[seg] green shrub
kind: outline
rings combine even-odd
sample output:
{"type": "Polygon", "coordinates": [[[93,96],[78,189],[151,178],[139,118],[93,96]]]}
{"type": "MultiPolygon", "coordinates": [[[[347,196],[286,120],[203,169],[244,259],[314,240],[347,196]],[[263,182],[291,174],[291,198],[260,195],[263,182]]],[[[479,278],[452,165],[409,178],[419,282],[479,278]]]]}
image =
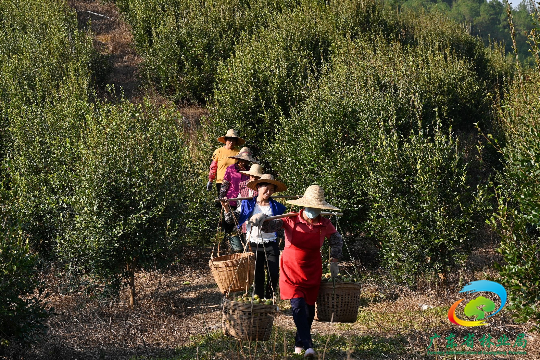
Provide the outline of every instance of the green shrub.
{"type": "Polygon", "coordinates": [[[239,129],[257,155],[259,150],[264,150],[274,139],[279,130],[276,126],[276,121],[281,117],[288,117],[292,108],[303,102],[309,92],[308,83],[317,77],[320,68],[329,58],[333,35],[332,20],[324,5],[318,5],[314,1],[283,14],[273,25],[246,39],[236,47],[234,55],[219,67],[217,79],[218,85],[214,95],[213,114],[221,132],[225,129],[222,124],[234,124],[230,126],[239,129]]]}
{"type": "Polygon", "coordinates": [[[531,318],[540,319],[540,205],[538,176],[540,172],[540,145],[538,141],[540,134],[540,79],[537,73],[530,73],[512,86],[508,99],[504,105],[502,115],[506,145],[498,148],[504,156],[505,164],[504,169],[499,175],[496,193],[498,200],[498,208],[492,219],[492,223],[502,237],[499,251],[504,258],[500,271],[501,276],[500,281],[508,291],[510,308],[515,310],[519,320],[525,321],[531,318]]]}
{"type": "Polygon", "coordinates": [[[25,341],[29,340],[37,331],[44,330],[47,317],[49,313],[45,308],[37,273],[37,257],[31,253],[27,241],[22,233],[13,226],[6,222],[4,215],[0,226],[0,349],[12,340],[25,341]]]}
{"type": "Polygon", "coordinates": [[[211,95],[214,87],[217,65],[232,54],[234,46],[242,34],[250,34],[256,29],[266,26],[282,9],[295,6],[298,0],[278,0],[274,1],[242,0],[214,0],[210,1],[190,0],[175,0],[171,1],[155,0],[150,1],[132,0],[121,0],[117,2],[133,29],[136,46],[145,59],[144,67],[146,76],[162,93],[178,102],[189,101],[204,103],[211,95]]]}
{"type": "Polygon", "coordinates": [[[403,47],[398,43],[390,44],[380,37],[374,44],[371,39],[342,42],[329,66],[308,99],[288,118],[281,118],[277,138],[266,153],[275,170],[294,192],[301,194],[312,182],[322,185],[331,203],[345,210],[345,215],[340,222],[344,230],[357,236],[362,233],[380,242],[383,261],[396,275],[412,283],[416,276],[432,272],[447,272],[461,262],[471,245],[475,224],[484,220],[479,216],[475,218],[476,205],[473,191],[468,181],[465,161],[449,126],[454,120],[446,109],[459,107],[450,96],[440,96],[441,92],[452,93],[463,99],[479,96],[483,90],[467,77],[475,78],[469,64],[454,57],[449,53],[420,47],[415,48],[403,47]]]}
{"type": "Polygon", "coordinates": [[[173,261],[177,256],[187,231],[189,215],[190,187],[193,174],[189,171],[190,155],[174,113],[159,110],[146,103],[142,106],[125,102],[118,106],[106,105],[95,106],[94,112],[88,114],[85,124],[84,137],[80,139],[81,158],[74,171],[74,181],[77,185],[68,204],[74,215],[64,237],[59,239],[59,252],[75,267],[83,269],[100,278],[108,280],[117,291],[124,280],[131,288],[132,304],[136,295],[133,280],[134,272],[141,268],[158,267],[162,261],[173,261]]]}
{"type": "Polygon", "coordinates": [[[62,101],[36,106],[17,106],[11,103],[9,133],[12,144],[9,155],[6,160],[11,190],[12,213],[19,221],[23,230],[28,234],[31,248],[46,257],[53,257],[56,239],[62,235],[62,224],[66,218],[71,216],[67,201],[77,185],[73,180],[71,175],[79,160],[79,140],[82,135],[85,116],[89,109],[88,103],[73,100],[72,102],[62,101]]]}
{"type": "Polygon", "coordinates": [[[21,1],[12,0],[0,2],[0,72],[2,80],[0,84],[0,112],[15,99],[22,99],[24,104],[40,104],[52,98],[61,86],[70,86],[69,92],[75,96],[84,97],[88,90],[89,73],[87,68],[91,62],[93,50],[91,40],[86,38],[85,34],[78,31],[76,14],[68,9],[67,5],[61,2],[49,0],[45,1],[21,1]]]}
{"type": "Polygon", "coordinates": [[[375,86],[382,92],[387,92],[408,100],[403,102],[402,114],[398,116],[405,133],[417,125],[406,120],[407,107],[416,104],[424,125],[429,126],[437,116],[446,128],[451,126],[458,132],[473,132],[475,123],[491,125],[495,118],[491,106],[511,69],[504,61],[504,55],[498,49],[485,49],[480,41],[468,35],[461,27],[444,17],[434,15],[417,18],[408,13],[396,15],[386,11],[382,6],[374,2],[347,1],[339,4],[300,6],[280,16],[273,24],[236,46],[235,54],[219,67],[213,105],[213,116],[220,133],[228,126],[240,129],[248,140],[261,152],[279,136],[279,130],[275,124],[282,118],[286,118],[308,98],[313,88],[328,79],[319,80],[324,67],[333,68],[348,51],[355,39],[366,48],[354,50],[357,58],[349,57],[350,67],[357,61],[371,69],[368,83],[361,83],[363,87],[375,86]]]}
{"type": "Polygon", "coordinates": [[[56,1],[2,1],[0,5],[0,91],[0,153],[3,169],[2,180],[11,191],[9,198],[1,200],[14,204],[11,209],[29,238],[30,246],[43,255],[51,255],[55,239],[60,234],[59,223],[66,209],[63,197],[68,195],[71,187],[66,181],[77,156],[76,144],[80,135],[79,124],[84,121],[84,103],[87,99],[91,76],[87,69],[93,58],[93,49],[90,39],[78,31],[76,15],[68,9],[67,4],[56,1]]]}

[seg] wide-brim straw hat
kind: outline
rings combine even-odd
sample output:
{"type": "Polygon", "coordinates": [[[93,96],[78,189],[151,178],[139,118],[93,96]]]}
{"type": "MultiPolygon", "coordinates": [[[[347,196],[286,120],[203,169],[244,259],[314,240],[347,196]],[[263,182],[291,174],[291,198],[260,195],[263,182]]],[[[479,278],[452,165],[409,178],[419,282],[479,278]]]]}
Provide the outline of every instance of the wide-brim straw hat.
{"type": "Polygon", "coordinates": [[[226,138],[236,138],[237,140],[237,145],[241,145],[245,143],[245,140],[239,137],[237,131],[233,129],[229,129],[225,135],[218,138],[217,140],[222,143],[226,143],[225,137],[226,138]]]}
{"type": "Polygon", "coordinates": [[[242,147],[244,148],[241,148],[238,154],[233,156],[229,156],[229,158],[239,159],[240,160],[245,160],[254,163],[258,163],[258,160],[255,159],[252,155],[252,154],[251,150],[247,147],[242,147]]]}
{"type": "Polygon", "coordinates": [[[326,202],[324,195],[324,190],[318,185],[310,185],[306,190],[304,194],[301,198],[294,200],[286,200],[287,203],[299,206],[313,208],[339,211],[340,209],[326,202]]]}
{"type": "Polygon", "coordinates": [[[244,174],[250,176],[261,177],[263,174],[263,167],[258,164],[254,164],[250,167],[249,171],[240,171],[241,174],[244,174]]]}
{"type": "Polygon", "coordinates": [[[251,189],[257,191],[257,185],[261,183],[269,183],[275,185],[275,192],[282,192],[286,190],[287,190],[287,186],[283,183],[274,179],[274,177],[270,174],[263,174],[258,180],[250,181],[246,186],[251,189]]]}

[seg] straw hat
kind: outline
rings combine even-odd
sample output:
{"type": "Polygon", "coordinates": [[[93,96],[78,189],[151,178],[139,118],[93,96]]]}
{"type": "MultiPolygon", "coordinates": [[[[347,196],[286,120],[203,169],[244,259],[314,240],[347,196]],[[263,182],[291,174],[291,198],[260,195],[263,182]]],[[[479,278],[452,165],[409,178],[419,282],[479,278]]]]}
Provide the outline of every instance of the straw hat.
{"type": "Polygon", "coordinates": [[[262,167],[258,164],[255,163],[250,167],[249,171],[240,171],[240,173],[250,176],[260,177],[263,175],[263,171],[262,167]]]}
{"type": "Polygon", "coordinates": [[[306,190],[304,196],[296,200],[288,200],[285,202],[295,205],[320,209],[334,210],[338,211],[341,210],[332,205],[328,204],[325,200],[324,194],[324,190],[318,185],[310,185],[306,190]]]}
{"type": "Polygon", "coordinates": [[[259,163],[258,162],[252,155],[252,154],[251,150],[247,147],[242,147],[244,148],[241,148],[238,154],[234,156],[229,156],[229,158],[233,158],[237,159],[244,160],[255,163],[259,163]]]}
{"type": "Polygon", "coordinates": [[[251,189],[257,191],[257,185],[260,183],[269,183],[275,185],[275,192],[282,192],[286,190],[287,190],[287,186],[283,183],[274,179],[274,177],[270,174],[263,174],[258,180],[250,181],[246,186],[251,189]]]}
{"type": "Polygon", "coordinates": [[[243,145],[245,142],[245,140],[239,137],[237,131],[233,129],[229,129],[225,135],[218,138],[217,140],[222,143],[226,143],[225,137],[226,138],[236,138],[237,140],[237,145],[243,145]]]}

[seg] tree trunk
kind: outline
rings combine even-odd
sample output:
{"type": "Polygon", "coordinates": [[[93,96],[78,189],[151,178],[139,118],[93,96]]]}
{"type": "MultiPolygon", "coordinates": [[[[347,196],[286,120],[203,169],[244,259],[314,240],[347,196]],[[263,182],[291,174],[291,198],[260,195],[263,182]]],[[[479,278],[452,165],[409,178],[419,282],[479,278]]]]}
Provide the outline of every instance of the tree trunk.
{"type": "Polygon", "coordinates": [[[135,296],[136,298],[135,285],[134,280],[135,266],[134,262],[128,265],[128,272],[129,280],[128,284],[129,290],[129,305],[132,309],[135,305],[135,296]]]}

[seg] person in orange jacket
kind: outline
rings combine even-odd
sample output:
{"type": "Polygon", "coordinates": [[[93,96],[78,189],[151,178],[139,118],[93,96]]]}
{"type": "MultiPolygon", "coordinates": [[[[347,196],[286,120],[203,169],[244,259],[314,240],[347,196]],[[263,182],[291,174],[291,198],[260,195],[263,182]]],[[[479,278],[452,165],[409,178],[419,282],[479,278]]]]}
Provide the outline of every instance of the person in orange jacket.
{"type": "Polygon", "coordinates": [[[219,197],[222,183],[227,168],[231,165],[235,164],[235,159],[231,156],[236,156],[239,152],[237,146],[245,144],[245,140],[239,137],[237,131],[233,129],[229,129],[225,135],[218,138],[217,140],[225,145],[215,150],[212,156],[212,160],[209,171],[208,182],[206,186],[207,191],[211,191],[213,183],[215,180],[218,198],[219,197]]]}

